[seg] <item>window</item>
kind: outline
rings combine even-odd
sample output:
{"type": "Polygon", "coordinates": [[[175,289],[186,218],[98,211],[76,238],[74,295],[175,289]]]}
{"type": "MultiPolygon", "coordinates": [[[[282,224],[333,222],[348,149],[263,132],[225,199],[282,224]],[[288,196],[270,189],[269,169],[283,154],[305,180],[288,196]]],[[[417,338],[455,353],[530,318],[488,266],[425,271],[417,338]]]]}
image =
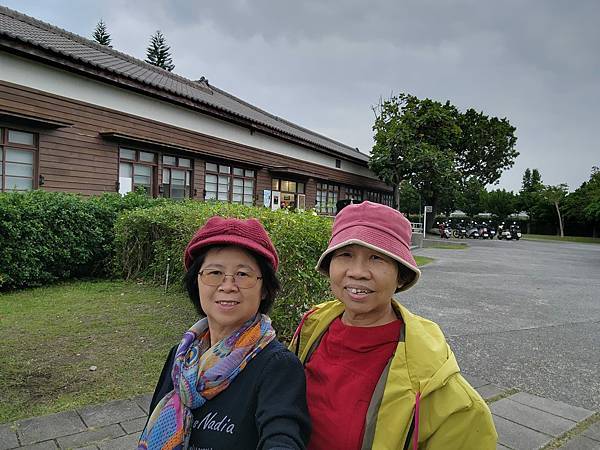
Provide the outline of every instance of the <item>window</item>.
{"type": "Polygon", "coordinates": [[[17,191],[25,191],[34,189],[36,186],[35,181],[37,142],[37,135],[33,133],[9,129],[0,128],[0,192],[17,191]]]}
{"type": "Polygon", "coordinates": [[[338,185],[331,184],[325,183],[317,183],[317,189],[316,202],[315,209],[319,212],[323,214],[334,215],[336,210],[336,204],[339,198],[339,193],[340,189],[338,185]]]}
{"type": "Polygon", "coordinates": [[[389,193],[385,193],[376,191],[366,191],[366,199],[370,201],[375,202],[386,205],[391,207],[393,204],[393,194],[389,193]]]}
{"type": "Polygon", "coordinates": [[[275,178],[272,181],[272,190],[280,192],[280,203],[281,207],[303,210],[305,209],[305,183],[302,182],[275,178]]]}
{"type": "Polygon", "coordinates": [[[346,190],[347,198],[349,199],[361,201],[363,200],[363,193],[362,189],[351,187],[347,187],[346,190]]]}
{"type": "Polygon", "coordinates": [[[253,206],[254,202],[255,170],[253,170],[207,162],[206,167],[204,200],[217,200],[253,206]]]}
{"type": "Polygon", "coordinates": [[[191,160],[187,158],[183,158],[166,155],[162,157],[163,164],[162,177],[162,183],[161,190],[163,197],[181,200],[191,197],[191,180],[192,176],[191,165],[191,160]]]}
{"type": "Polygon", "coordinates": [[[154,186],[155,172],[157,164],[157,154],[144,151],[125,148],[120,148],[119,153],[119,193],[123,195],[129,192],[136,190],[136,188],[141,187],[147,195],[152,197],[155,193],[154,186]]]}

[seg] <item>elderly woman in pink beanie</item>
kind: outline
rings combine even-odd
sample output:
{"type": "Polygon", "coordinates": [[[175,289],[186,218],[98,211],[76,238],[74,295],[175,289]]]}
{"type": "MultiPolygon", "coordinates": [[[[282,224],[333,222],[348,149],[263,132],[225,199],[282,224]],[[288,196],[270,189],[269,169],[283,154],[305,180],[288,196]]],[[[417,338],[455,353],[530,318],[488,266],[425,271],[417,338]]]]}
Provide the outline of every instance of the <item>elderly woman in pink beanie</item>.
{"type": "Polygon", "coordinates": [[[462,376],[454,355],[437,325],[408,311],[394,295],[415,286],[421,274],[410,251],[411,224],[400,212],[383,205],[367,202],[347,206],[336,216],[329,245],[318,261],[317,270],[329,278],[332,294],[336,299],[318,305],[305,314],[290,345],[304,365],[307,385],[307,401],[313,428],[308,448],[314,450],[410,449],[451,450],[456,449],[481,450],[496,449],[497,434],[487,405],[462,376]]]}
{"type": "Polygon", "coordinates": [[[279,289],[276,273],[279,262],[276,250],[262,225],[255,219],[244,220],[213,217],[192,237],[185,251],[186,287],[191,300],[201,318],[185,333],[179,345],[173,347],[164,366],[150,406],[151,414],[139,440],[138,449],[146,450],[255,449],[304,449],[310,435],[310,428],[305,395],[305,377],[299,360],[279,342],[267,314],[279,289]]]}

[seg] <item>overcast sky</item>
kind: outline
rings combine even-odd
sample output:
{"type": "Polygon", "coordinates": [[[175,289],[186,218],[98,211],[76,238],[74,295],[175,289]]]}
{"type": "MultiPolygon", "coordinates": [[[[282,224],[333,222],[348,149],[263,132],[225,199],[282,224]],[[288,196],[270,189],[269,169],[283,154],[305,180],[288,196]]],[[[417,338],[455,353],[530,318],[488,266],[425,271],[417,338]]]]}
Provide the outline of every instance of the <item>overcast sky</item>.
{"type": "Polygon", "coordinates": [[[114,48],[144,60],[150,35],[160,29],[170,44],[176,73],[195,80],[204,75],[210,83],[268,111],[368,153],[373,145],[373,106],[380,98],[403,92],[443,101],[448,100],[462,110],[471,107],[493,116],[506,117],[517,129],[519,155],[513,168],[503,174],[498,187],[518,191],[525,168],[538,168],[545,184],[567,183],[572,191],[589,178],[592,166],[600,166],[600,147],[596,133],[600,130],[600,0],[557,1],[417,0],[322,0],[118,1],[0,0],[1,4],[89,38],[100,17],[108,26],[114,48]]]}

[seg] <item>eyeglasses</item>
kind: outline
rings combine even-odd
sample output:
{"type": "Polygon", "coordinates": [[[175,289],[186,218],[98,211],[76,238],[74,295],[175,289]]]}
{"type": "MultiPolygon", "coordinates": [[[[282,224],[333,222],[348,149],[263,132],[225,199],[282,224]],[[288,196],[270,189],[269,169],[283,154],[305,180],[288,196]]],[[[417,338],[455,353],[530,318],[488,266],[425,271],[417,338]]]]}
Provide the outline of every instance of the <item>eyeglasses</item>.
{"type": "Polygon", "coordinates": [[[224,282],[226,277],[232,277],[235,284],[238,288],[247,289],[254,287],[257,283],[258,280],[264,278],[258,276],[252,272],[247,272],[239,271],[234,274],[227,274],[219,270],[211,269],[206,270],[201,270],[199,273],[199,277],[202,283],[209,286],[219,286],[224,282]]]}

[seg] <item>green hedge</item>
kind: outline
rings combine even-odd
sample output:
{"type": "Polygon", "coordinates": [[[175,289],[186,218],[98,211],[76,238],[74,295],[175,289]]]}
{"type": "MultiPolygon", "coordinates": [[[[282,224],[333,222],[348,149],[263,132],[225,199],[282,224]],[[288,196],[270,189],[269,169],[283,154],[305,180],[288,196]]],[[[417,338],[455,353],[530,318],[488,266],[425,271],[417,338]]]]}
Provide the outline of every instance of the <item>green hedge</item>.
{"type": "Polygon", "coordinates": [[[121,211],[136,208],[152,206],[161,202],[133,193],[123,197],[118,194],[105,194],[99,197],[85,198],[78,195],[37,190],[23,193],[0,193],[0,290],[4,290],[42,285],[64,279],[76,277],[103,276],[109,273],[110,265],[114,252],[114,222],[121,211]]]}
{"type": "Polygon", "coordinates": [[[150,209],[129,211],[120,216],[116,224],[116,262],[124,278],[139,279],[164,285],[168,263],[170,267],[170,285],[175,289],[182,289],[184,271],[182,258],[184,249],[196,230],[204,224],[207,219],[215,215],[226,217],[248,218],[253,217],[261,221],[269,233],[277,249],[280,259],[278,275],[282,285],[282,290],[270,315],[280,338],[285,341],[289,340],[302,313],[312,305],[329,297],[328,281],[314,270],[318,258],[327,245],[331,230],[331,219],[317,216],[309,212],[303,213],[274,212],[267,209],[222,203],[202,203],[190,201],[160,206],[150,209]]]}

